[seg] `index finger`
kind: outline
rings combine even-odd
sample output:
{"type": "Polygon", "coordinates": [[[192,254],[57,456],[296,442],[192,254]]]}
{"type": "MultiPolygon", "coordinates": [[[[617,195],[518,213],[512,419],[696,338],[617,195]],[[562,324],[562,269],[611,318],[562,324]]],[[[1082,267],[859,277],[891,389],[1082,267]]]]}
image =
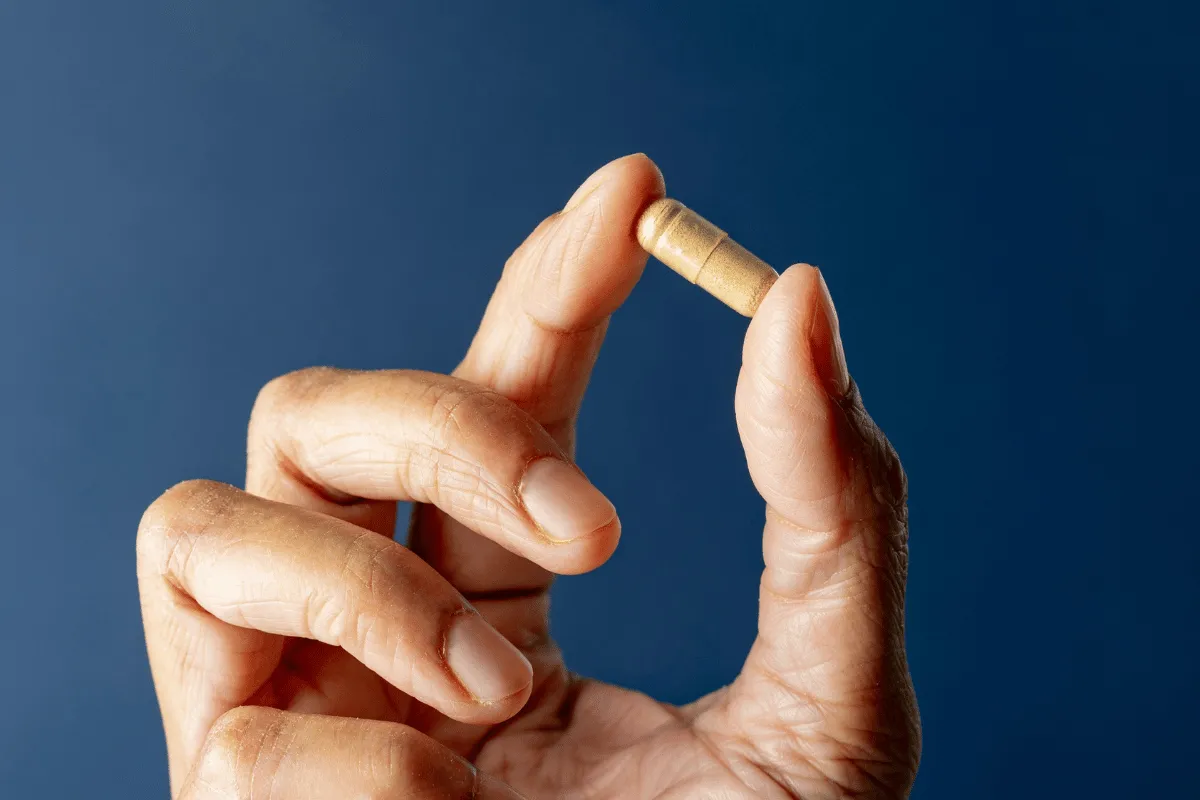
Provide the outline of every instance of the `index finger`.
{"type": "MultiPolygon", "coordinates": [[[[642,210],[665,193],[662,175],[650,159],[637,153],[610,162],[588,178],[570,198],[563,210],[545,219],[509,259],[468,353],[454,375],[504,394],[541,424],[568,454],[573,452],[575,420],[611,314],[626,298],[641,275],[648,257],[635,238],[635,221],[642,210]]],[[[429,507],[418,508],[411,545],[461,590],[470,594],[518,590],[539,591],[549,584],[551,574],[483,538],[429,507]]]]}

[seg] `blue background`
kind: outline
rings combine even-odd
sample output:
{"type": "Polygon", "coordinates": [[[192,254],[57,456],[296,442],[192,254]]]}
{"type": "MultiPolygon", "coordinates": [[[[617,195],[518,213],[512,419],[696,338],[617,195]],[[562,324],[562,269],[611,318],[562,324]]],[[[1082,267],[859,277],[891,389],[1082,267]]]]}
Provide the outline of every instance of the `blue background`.
{"type": "MultiPolygon", "coordinates": [[[[803,259],[823,266],[842,318],[848,360],[874,415],[896,444],[911,477],[912,562],[908,637],[926,739],[916,798],[1185,796],[1194,791],[1200,596],[1195,404],[1199,87],[1196,15],[1181,2],[923,2],[733,4],[221,1],[9,0],[0,4],[0,334],[3,500],[0,791],[5,797],[165,797],[164,749],[141,638],[132,559],[139,512],[172,482],[198,476],[241,482],[245,422],[257,388],[275,375],[310,364],[450,370],[465,348],[506,255],[596,167],[622,153],[645,150],[664,168],[670,190],[778,266],[803,259]]],[[[744,320],[654,264],[614,323],[584,411],[580,462],[620,508],[627,535],[610,565],[556,587],[554,626],[575,669],[682,702],[732,678],[753,636],[761,513],[743,464],[730,410],[744,320]]]]}

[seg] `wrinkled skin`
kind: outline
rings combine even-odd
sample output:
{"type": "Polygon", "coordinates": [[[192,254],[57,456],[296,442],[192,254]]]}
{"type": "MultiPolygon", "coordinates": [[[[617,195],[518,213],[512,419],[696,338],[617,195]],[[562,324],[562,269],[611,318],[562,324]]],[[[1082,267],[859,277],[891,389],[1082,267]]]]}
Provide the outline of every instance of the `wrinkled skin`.
{"type": "Polygon", "coordinates": [[[570,522],[586,534],[563,545],[532,521],[522,471],[539,458],[571,459],[575,416],[610,315],[634,286],[647,259],[632,237],[637,213],[664,192],[661,175],[645,156],[629,156],[598,170],[510,259],[470,351],[452,378],[409,372],[356,373],[317,368],[282,377],[263,389],[251,417],[246,491],[198,480],[170,489],[147,510],[138,535],[138,568],[149,654],[166,730],[173,796],[180,798],[465,797],[600,798],[906,798],[919,760],[919,721],[902,643],[907,537],[904,476],[893,451],[867,415],[845,367],[835,314],[819,272],[802,264],[784,272],[749,327],[734,405],[751,475],[766,504],[758,637],[737,680],[683,708],[572,675],[548,635],[547,594],[553,573],[579,573],[600,566],[617,545],[620,523],[585,504],[570,522]],[[492,644],[502,669],[496,696],[486,700],[455,678],[448,628],[476,613],[525,655],[526,661],[492,644]],[[390,541],[398,500],[416,500],[409,551],[390,541]]]}

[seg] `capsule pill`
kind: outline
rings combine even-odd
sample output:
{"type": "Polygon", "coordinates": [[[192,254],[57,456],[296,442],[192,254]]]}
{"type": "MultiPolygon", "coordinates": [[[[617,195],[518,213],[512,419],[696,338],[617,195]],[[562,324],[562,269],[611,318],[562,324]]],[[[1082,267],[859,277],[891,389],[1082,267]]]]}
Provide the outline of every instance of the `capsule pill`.
{"type": "Polygon", "coordinates": [[[676,200],[664,198],[654,202],[642,213],[637,225],[637,238],[642,247],[664,264],[744,316],[752,317],[769,289],[779,276],[774,269],[735,242],[722,230],[676,200]]]}

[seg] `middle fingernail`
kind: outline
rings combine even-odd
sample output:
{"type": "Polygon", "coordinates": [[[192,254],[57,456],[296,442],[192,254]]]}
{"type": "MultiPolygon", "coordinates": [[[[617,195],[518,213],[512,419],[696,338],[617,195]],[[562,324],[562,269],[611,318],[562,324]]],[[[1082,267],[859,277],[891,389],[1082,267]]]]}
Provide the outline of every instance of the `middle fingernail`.
{"type": "Polygon", "coordinates": [[[554,457],[546,457],[533,462],[528,468],[520,486],[521,499],[534,522],[545,535],[556,541],[570,541],[598,530],[614,520],[616,513],[612,503],[574,467],[554,457]]]}
{"type": "Polygon", "coordinates": [[[483,703],[496,702],[519,692],[532,681],[532,667],[523,654],[482,618],[473,613],[463,613],[454,620],[446,640],[446,661],[462,684],[476,699],[483,703]]]}

